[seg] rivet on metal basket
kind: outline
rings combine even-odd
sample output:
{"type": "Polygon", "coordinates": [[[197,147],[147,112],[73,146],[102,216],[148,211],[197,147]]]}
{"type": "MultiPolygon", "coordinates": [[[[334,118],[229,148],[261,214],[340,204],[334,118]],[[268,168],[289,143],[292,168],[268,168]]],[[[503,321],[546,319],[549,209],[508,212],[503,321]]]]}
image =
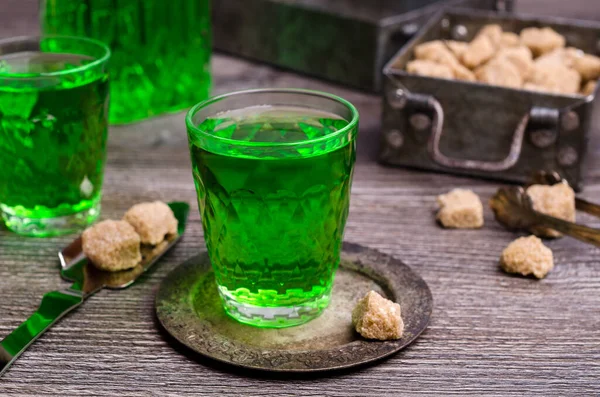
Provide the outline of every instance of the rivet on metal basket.
{"type": "Polygon", "coordinates": [[[556,130],[546,129],[539,129],[533,130],[530,134],[530,138],[533,145],[539,148],[546,148],[554,144],[557,138],[556,130]]]}
{"type": "Polygon", "coordinates": [[[412,36],[419,30],[420,26],[416,23],[411,23],[404,25],[401,29],[402,33],[406,36],[412,36]]]}
{"type": "Polygon", "coordinates": [[[425,114],[421,113],[416,113],[412,115],[411,115],[409,119],[409,121],[412,127],[416,130],[421,131],[430,129],[432,121],[431,121],[430,117],[425,114]]]}
{"type": "Polygon", "coordinates": [[[468,34],[468,29],[463,25],[456,25],[452,30],[451,37],[452,35],[452,39],[460,41],[465,41],[468,34]]]}
{"type": "Polygon", "coordinates": [[[386,138],[388,142],[391,147],[398,148],[402,147],[404,143],[404,139],[403,135],[399,130],[395,129],[389,131],[386,137],[386,138]]]}
{"type": "Polygon", "coordinates": [[[441,26],[443,30],[448,31],[450,28],[451,24],[449,19],[447,18],[445,18],[441,20],[441,26]]]}
{"type": "Polygon", "coordinates": [[[387,100],[390,105],[397,109],[402,109],[407,105],[408,99],[406,93],[401,89],[394,89],[396,90],[387,91],[387,100]]]}
{"type": "Polygon", "coordinates": [[[561,166],[572,166],[577,162],[578,158],[578,154],[575,148],[571,146],[565,146],[560,149],[558,153],[558,161],[561,166]]]}
{"type": "Polygon", "coordinates": [[[580,124],[580,122],[579,117],[577,113],[573,111],[568,112],[562,116],[561,121],[562,128],[567,131],[572,131],[578,128],[580,124]]]}
{"type": "Polygon", "coordinates": [[[505,0],[497,0],[496,5],[496,10],[499,11],[508,11],[509,7],[509,6],[505,0]]]}

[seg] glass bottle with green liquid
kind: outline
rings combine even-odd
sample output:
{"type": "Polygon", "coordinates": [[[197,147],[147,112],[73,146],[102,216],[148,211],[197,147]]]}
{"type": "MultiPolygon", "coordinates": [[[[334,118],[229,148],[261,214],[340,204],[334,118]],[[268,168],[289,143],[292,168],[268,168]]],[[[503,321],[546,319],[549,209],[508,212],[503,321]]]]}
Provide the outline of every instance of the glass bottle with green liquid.
{"type": "Polygon", "coordinates": [[[162,114],[185,109],[209,96],[211,82],[210,73],[211,37],[210,0],[56,0],[41,0],[41,26],[44,34],[53,34],[90,37],[105,42],[113,51],[110,64],[111,82],[110,92],[111,96],[110,123],[115,124],[130,123],[162,114]]]}

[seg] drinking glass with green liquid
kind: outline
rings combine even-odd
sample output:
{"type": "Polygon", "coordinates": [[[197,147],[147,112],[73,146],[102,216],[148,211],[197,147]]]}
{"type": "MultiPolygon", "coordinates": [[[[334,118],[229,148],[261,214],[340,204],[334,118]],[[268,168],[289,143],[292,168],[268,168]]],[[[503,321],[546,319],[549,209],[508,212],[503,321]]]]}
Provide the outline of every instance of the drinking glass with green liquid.
{"type": "Polygon", "coordinates": [[[166,113],[186,109],[199,101],[208,98],[211,84],[210,71],[211,37],[210,0],[40,0],[41,29],[45,33],[89,37],[103,42],[108,45],[113,54],[110,63],[111,85],[111,99],[110,122],[114,124],[129,123],[166,113]]]}
{"type": "Polygon", "coordinates": [[[319,315],[329,303],[335,271],[339,264],[344,228],[348,213],[358,125],[358,113],[354,106],[341,98],[325,93],[303,90],[281,90],[274,89],[238,92],[213,98],[197,105],[190,110],[186,119],[193,171],[206,244],[224,307],[229,315],[241,322],[264,327],[285,327],[304,323],[319,315]]]}
{"type": "Polygon", "coordinates": [[[111,53],[103,43],[83,38],[47,36],[40,38],[17,38],[0,41],[0,215],[8,228],[19,234],[37,236],[48,236],[72,232],[81,229],[95,220],[99,214],[107,138],[108,86],[107,62],[111,53]]]}

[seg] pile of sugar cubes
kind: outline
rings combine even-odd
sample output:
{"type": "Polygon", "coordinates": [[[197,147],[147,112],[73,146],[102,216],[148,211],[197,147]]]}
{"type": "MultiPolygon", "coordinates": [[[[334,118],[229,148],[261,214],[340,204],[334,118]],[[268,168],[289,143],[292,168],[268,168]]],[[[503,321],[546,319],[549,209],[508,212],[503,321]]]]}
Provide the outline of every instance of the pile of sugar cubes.
{"type": "Polygon", "coordinates": [[[567,46],[568,38],[549,27],[528,27],[517,33],[503,30],[499,24],[490,24],[481,28],[471,42],[447,40],[434,40],[417,45],[414,50],[415,59],[408,62],[406,69],[408,73],[437,78],[462,80],[525,90],[568,95],[590,95],[594,92],[600,73],[600,57],[585,53],[580,49],[567,46]]]}
{"type": "MultiPolygon", "coordinates": [[[[550,229],[535,227],[529,231],[534,235],[519,238],[509,244],[501,254],[500,263],[501,268],[506,272],[520,274],[526,276],[532,275],[538,278],[544,278],[554,265],[552,251],[544,245],[539,237],[554,238],[562,236],[559,232],[550,229]]],[[[483,206],[479,197],[472,190],[456,189],[437,197],[439,208],[437,215],[437,221],[445,228],[475,229],[480,228],[484,225],[483,206]]],[[[575,192],[565,181],[554,185],[533,185],[527,188],[526,193],[530,198],[536,211],[571,222],[575,222],[575,192]]]]}
{"type": "MultiPolygon", "coordinates": [[[[366,339],[383,340],[402,339],[404,328],[400,305],[382,296],[373,290],[359,300],[352,313],[352,320],[355,330],[366,339]]],[[[529,230],[533,235],[518,238],[510,243],[501,254],[499,264],[505,272],[527,276],[532,275],[540,279],[545,277],[554,267],[552,251],[544,245],[539,237],[555,238],[562,236],[557,231],[540,227],[529,230]]],[[[466,229],[477,229],[483,227],[484,223],[483,205],[478,195],[468,189],[455,189],[437,197],[438,208],[437,219],[443,228],[466,229]]],[[[575,222],[575,192],[565,181],[554,185],[531,185],[526,192],[531,200],[536,211],[571,222],[575,222]]]]}

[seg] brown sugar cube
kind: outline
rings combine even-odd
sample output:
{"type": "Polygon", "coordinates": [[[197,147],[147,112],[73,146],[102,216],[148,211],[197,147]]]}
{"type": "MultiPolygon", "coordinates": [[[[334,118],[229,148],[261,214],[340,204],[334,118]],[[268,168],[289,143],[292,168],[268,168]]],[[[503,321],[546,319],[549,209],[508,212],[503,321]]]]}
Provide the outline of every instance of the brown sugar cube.
{"type": "Polygon", "coordinates": [[[141,262],[140,243],[140,238],[131,225],[125,221],[105,220],[85,230],[82,235],[82,245],[83,251],[87,258],[92,262],[94,266],[102,270],[109,271],[119,271],[132,268],[141,262]]]}
{"type": "Polygon", "coordinates": [[[547,53],[535,59],[535,63],[538,65],[552,65],[561,64],[572,69],[575,59],[583,56],[585,54],[580,50],[573,47],[569,47],[567,48],[558,48],[547,53]]]}
{"type": "Polygon", "coordinates": [[[437,64],[444,65],[451,69],[453,77],[461,80],[474,81],[475,77],[472,72],[463,66],[453,54],[447,46],[442,41],[436,40],[418,45],[415,49],[415,57],[420,60],[425,60],[437,63],[437,64]]]}
{"type": "Polygon", "coordinates": [[[574,67],[574,63],[576,59],[583,57],[585,54],[583,51],[577,48],[573,47],[566,47],[568,48],[564,48],[562,52],[563,56],[563,62],[565,66],[570,67],[574,67]]]}
{"type": "Polygon", "coordinates": [[[435,40],[421,44],[415,47],[415,58],[418,60],[424,60],[433,62],[447,67],[451,70],[453,78],[469,81],[475,81],[475,77],[473,73],[461,64],[446,43],[439,40],[435,40]]]}
{"type": "Polygon", "coordinates": [[[522,30],[520,34],[521,42],[528,47],[533,53],[535,57],[549,52],[557,48],[565,47],[566,41],[564,37],[549,27],[540,28],[530,27],[522,30]]]}
{"type": "Polygon", "coordinates": [[[530,74],[527,82],[537,86],[543,87],[549,92],[564,94],[577,94],[579,91],[581,83],[581,78],[578,72],[561,64],[547,65],[546,64],[542,65],[535,64],[530,74]]]}
{"type": "Polygon", "coordinates": [[[352,312],[352,321],[357,332],[365,338],[369,339],[386,340],[400,339],[403,334],[404,324],[401,315],[401,308],[399,304],[391,301],[383,297],[375,291],[370,291],[362,298],[358,302],[352,312]]]}
{"type": "Polygon", "coordinates": [[[600,58],[596,56],[588,54],[583,54],[582,56],[578,57],[573,60],[573,67],[581,76],[584,81],[599,79],[600,75],[600,58]]]}
{"type": "Polygon", "coordinates": [[[177,230],[178,222],[169,206],[161,201],[156,201],[137,204],[131,207],[126,213],[123,219],[133,226],[136,231],[139,235],[142,243],[147,244],[155,245],[163,241],[166,235],[171,234],[176,234],[177,230]]]}
{"type": "Polygon", "coordinates": [[[570,67],[568,64],[567,59],[565,59],[565,48],[558,48],[543,55],[535,59],[535,63],[537,66],[552,65],[561,64],[570,67]]]}
{"type": "Polygon", "coordinates": [[[495,58],[483,66],[477,69],[475,73],[478,80],[485,83],[493,85],[515,88],[520,88],[523,84],[523,79],[520,72],[511,62],[506,59],[500,58],[495,58]]]}
{"type": "Polygon", "coordinates": [[[476,81],[476,78],[474,73],[470,70],[459,63],[458,62],[450,68],[452,69],[455,78],[460,80],[469,81],[476,81]]]}
{"type": "Polygon", "coordinates": [[[440,57],[440,54],[444,54],[449,52],[449,50],[444,43],[440,40],[434,40],[417,45],[414,49],[414,55],[416,59],[427,60],[438,62],[436,59],[440,57]]]}
{"type": "Polygon", "coordinates": [[[537,278],[544,278],[549,271],[554,267],[552,251],[542,243],[542,242],[537,236],[530,236],[528,237],[522,237],[515,240],[508,245],[501,254],[500,265],[503,270],[508,273],[517,273],[525,276],[533,274],[537,278]]]}
{"type": "Polygon", "coordinates": [[[487,36],[490,40],[494,47],[498,47],[500,44],[502,39],[503,33],[502,27],[497,24],[488,24],[481,28],[476,36],[487,36]]]}
{"type": "Polygon", "coordinates": [[[515,47],[503,48],[498,52],[497,58],[505,59],[511,63],[516,67],[520,74],[523,79],[527,78],[531,72],[533,68],[533,57],[531,52],[528,47],[522,46],[515,47]]]}
{"type": "MultiPolygon", "coordinates": [[[[576,217],[575,200],[575,194],[572,188],[566,182],[562,182],[551,186],[545,185],[533,185],[528,188],[526,192],[531,199],[533,204],[533,208],[537,211],[566,221],[575,222],[576,217]]],[[[533,228],[531,233],[544,237],[560,237],[561,233],[551,229],[541,228],[533,228]]]]}
{"type": "Polygon", "coordinates": [[[455,76],[452,71],[449,67],[431,61],[425,60],[413,60],[408,63],[406,68],[407,72],[424,76],[440,78],[451,79],[455,76]]]}
{"type": "Polygon", "coordinates": [[[462,63],[469,68],[473,69],[483,64],[493,57],[496,50],[500,43],[502,36],[502,28],[496,24],[491,24],[483,27],[471,42],[468,47],[463,53],[461,59],[462,63]]]}
{"type": "Polygon", "coordinates": [[[499,45],[499,47],[504,48],[517,47],[521,45],[521,41],[519,36],[515,33],[511,32],[503,32],[500,38],[499,45]]]}
{"type": "Polygon", "coordinates": [[[586,96],[591,95],[593,94],[596,88],[596,81],[588,81],[584,86],[581,92],[582,94],[586,96]]]}
{"type": "Polygon", "coordinates": [[[481,65],[491,59],[495,55],[496,47],[487,35],[478,35],[469,45],[462,55],[461,60],[466,67],[473,69],[481,65]]]}
{"type": "Polygon", "coordinates": [[[453,54],[457,59],[461,59],[462,56],[464,52],[468,49],[469,45],[468,43],[459,41],[450,40],[446,40],[445,43],[448,48],[453,54]]]}
{"type": "Polygon", "coordinates": [[[437,201],[440,208],[437,214],[438,221],[446,228],[478,228],[482,227],[484,223],[483,214],[483,207],[481,201],[477,195],[470,190],[464,189],[454,189],[448,193],[438,196],[437,201]]]}

